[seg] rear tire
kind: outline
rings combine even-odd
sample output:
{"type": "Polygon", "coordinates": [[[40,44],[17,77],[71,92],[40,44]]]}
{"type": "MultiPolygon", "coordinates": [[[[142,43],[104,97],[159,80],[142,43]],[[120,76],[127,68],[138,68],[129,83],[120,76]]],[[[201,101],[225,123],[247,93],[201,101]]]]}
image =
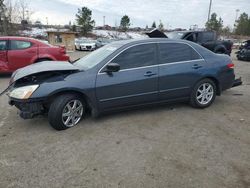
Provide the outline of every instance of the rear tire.
{"type": "Polygon", "coordinates": [[[214,101],[216,97],[216,86],[214,82],[210,79],[204,79],[195,84],[191,93],[190,102],[191,106],[195,107],[196,108],[205,108],[210,106],[214,101]]]}
{"type": "Polygon", "coordinates": [[[76,126],[86,114],[86,104],[82,99],[81,97],[75,94],[64,94],[66,95],[57,96],[59,97],[55,98],[53,102],[51,103],[48,115],[49,122],[52,127],[57,130],[63,130],[76,126]]]}

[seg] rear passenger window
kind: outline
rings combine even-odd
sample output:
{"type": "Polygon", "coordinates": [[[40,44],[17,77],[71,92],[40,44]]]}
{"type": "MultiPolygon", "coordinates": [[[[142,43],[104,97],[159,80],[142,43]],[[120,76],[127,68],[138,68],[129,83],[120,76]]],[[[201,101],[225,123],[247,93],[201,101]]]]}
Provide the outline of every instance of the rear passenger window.
{"type": "Polygon", "coordinates": [[[7,50],[7,41],[1,40],[0,43],[0,51],[4,51],[7,50]]]}
{"type": "Polygon", "coordinates": [[[26,49],[32,46],[32,43],[27,41],[12,40],[10,42],[10,49],[13,50],[17,50],[26,49]]]}
{"type": "Polygon", "coordinates": [[[138,45],[130,48],[126,50],[116,57],[112,62],[112,63],[116,63],[119,64],[121,69],[126,69],[154,65],[156,64],[156,44],[145,44],[141,45],[138,45]]]}
{"type": "Polygon", "coordinates": [[[194,60],[201,59],[200,55],[192,48],[186,44],[178,43],[160,43],[159,46],[160,64],[170,63],[177,62],[194,60]]]}

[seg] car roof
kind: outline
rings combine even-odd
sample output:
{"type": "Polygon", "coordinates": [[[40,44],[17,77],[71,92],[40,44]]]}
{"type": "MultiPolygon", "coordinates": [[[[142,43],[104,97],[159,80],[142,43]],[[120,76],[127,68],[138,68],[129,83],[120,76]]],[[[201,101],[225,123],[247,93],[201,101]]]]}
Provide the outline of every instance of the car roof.
{"type": "Polygon", "coordinates": [[[208,57],[214,54],[214,53],[198,44],[195,43],[187,40],[178,39],[160,38],[146,38],[142,39],[134,39],[118,41],[113,42],[109,45],[116,45],[120,47],[121,49],[121,50],[125,48],[130,47],[134,45],[138,45],[148,43],[179,43],[186,44],[190,46],[194,49],[201,55],[204,57],[208,57]]]}
{"type": "Polygon", "coordinates": [[[215,32],[213,31],[203,31],[191,30],[188,30],[184,31],[175,31],[169,32],[171,33],[173,32],[178,33],[190,33],[194,32],[198,33],[205,32],[215,32]]]}
{"type": "Polygon", "coordinates": [[[0,37],[0,39],[16,39],[19,40],[17,39],[23,40],[21,39],[30,40],[36,40],[36,39],[28,37],[24,37],[14,36],[4,36],[0,37]]]}
{"type": "Polygon", "coordinates": [[[50,45],[46,43],[42,40],[37,39],[29,37],[25,37],[13,36],[2,36],[1,38],[0,36],[0,40],[25,40],[41,44],[46,45],[50,45]]]}
{"type": "Polygon", "coordinates": [[[190,43],[189,41],[177,39],[161,38],[146,38],[142,39],[133,39],[125,40],[115,41],[111,43],[113,44],[121,46],[128,45],[133,45],[147,43],[154,43],[167,42],[172,43],[170,42],[183,43],[190,43]]]}

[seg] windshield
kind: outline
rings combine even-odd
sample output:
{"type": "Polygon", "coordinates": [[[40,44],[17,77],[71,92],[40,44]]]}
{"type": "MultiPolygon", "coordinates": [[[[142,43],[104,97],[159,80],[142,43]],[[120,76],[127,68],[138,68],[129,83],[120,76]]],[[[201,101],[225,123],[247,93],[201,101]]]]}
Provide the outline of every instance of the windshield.
{"type": "Polygon", "coordinates": [[[84,70],[87,70],[95,66],[103,60],[110,55],[117,49],[121,46],[120,45],[116,45],[113,44],[105,46],[101,48],[100,48],[97,50],[93,52],[92,52],[86,56],[75,62],[74,65],[79,67],[84,70]]]}
{"type": "Polygon", "coordinates": [[[182,32],[172,32],[167,34],[168,38],[173,39],[181,39],[183,37],[184,33],[182,32]]]}

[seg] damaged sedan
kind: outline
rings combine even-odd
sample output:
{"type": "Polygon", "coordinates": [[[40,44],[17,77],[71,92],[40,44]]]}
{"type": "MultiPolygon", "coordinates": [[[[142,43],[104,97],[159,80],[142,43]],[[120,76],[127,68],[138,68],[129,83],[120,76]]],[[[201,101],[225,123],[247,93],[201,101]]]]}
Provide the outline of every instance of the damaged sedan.
{"type": "Polygon", "coordinates": [[[9,104],[17,107],[20,111],[20,116],[25,119],[33,118],[38,115],[47,114],[50,123],[52,127],[58,130],[63,130],[75,126],[85,117],[88,111],[95,117],[102,113],[115,110],[119,110],[131,107],[177,101],[189,101],[192,107],[203,108],[210,106],[214,102],[216,95],[221,95],[222,91],[241,84],[241,80],[235,80],[234,65],[229,56],[216,54],[192,42],[182,40],[156,39],[147,39],[120,41],[109,44],[97,50],[77,61],[73,64],[62,62],[52,64],[47,62],[31,65],[16,71],[11,78],[8,90],[9,104]]]}

